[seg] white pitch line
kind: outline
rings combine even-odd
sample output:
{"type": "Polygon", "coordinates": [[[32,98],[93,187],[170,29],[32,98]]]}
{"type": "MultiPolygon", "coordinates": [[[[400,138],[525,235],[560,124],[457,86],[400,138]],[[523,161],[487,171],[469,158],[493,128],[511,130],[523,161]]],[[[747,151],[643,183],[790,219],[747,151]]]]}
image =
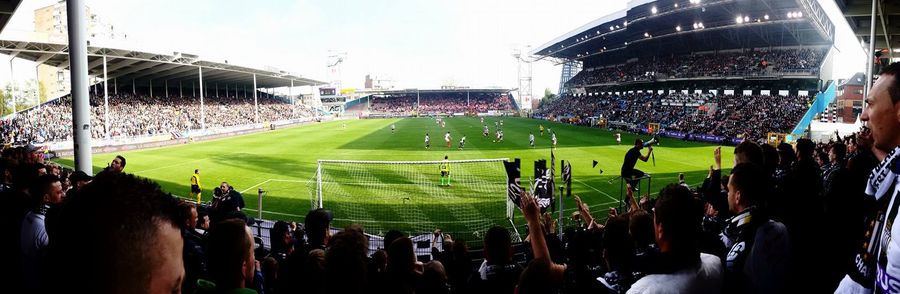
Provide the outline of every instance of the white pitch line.
{"type": "Polygon", "coordinates": [[[617,199],[606,193],[594,187],[589,185],[582,181],[578,179],[573,179],[576,181],[602,194],[615,201],[619,201],[619,199],[617,199]]]}
{"type": "Polygon", "coordinates": [[[242,194],[246,192],[251,190],[256,187],[266,183],[272,180],[270,179],[268,179],[264,181],[250,187],[244,190],[240,191],[241,195],[242,194]]]}
{"type": "Polygon", "coordinates": [[[178,163],[170,165],[153,168],[134,172],[132,173],[136,174],[142,173],[164,169],[184,165],[200,161],[205,160],[205,158],[203,159],[199,159],[183,162],[178,163]]]}

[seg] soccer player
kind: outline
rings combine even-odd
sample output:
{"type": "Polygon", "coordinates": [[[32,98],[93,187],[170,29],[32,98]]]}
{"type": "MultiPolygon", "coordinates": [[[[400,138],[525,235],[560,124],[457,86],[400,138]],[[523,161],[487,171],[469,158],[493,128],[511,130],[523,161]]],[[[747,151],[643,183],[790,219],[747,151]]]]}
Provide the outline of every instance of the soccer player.
{"type": "Polygon", "coordinates": [[[540,135],[543,136],[544,132],[544,127],[541,123],[541,125],[539,125],[540,135]]]}
{"type": "Polygon", "coordinates": [[[391,127],[392,134],[395,133],[395,124],[392,124],[391,127]]]}
{"type": "Polygon", "coordinates": [[[618,133],[617,131],[616,135],[616,139],[617,145],[621,145],[621,133],[618,133]]]}
{"type": "Polygon", "coordinates": [[[503,125],[503,121],[501,118],[499,121],[499,126],[502,127],[503,125]]]}
{"type": "Polygon", "coordinates": [[[426,133],[425,138],[425,147],[426,149],[430,149],[430,137],[428,133],[426,133]]]}
{"type": "Polygon", "coordinates": [[[498,130],[498,141],[501,142],[503,141],[503,132],[502,130],[498,130]]]}
{"type": "Polygon", "coordinates": [[[451,147],[451,142],[452,138],[449,131],[445,134],[445,135],[444,139],[448,149],[449,148],[451,147]]]}
{"type": "Polygon", "coordinates": [[[555,134],[556,133],[551,133],[551,135],[552,147],[555,148],[557,144],[557,138],[555,134]]]}
{"type": "Polygon", "coordinates": [[[489,134],[489,129],[487,125],[485,125],[487,124],[483,125],[483,134],[484,138],[488,138],[489,134]]]}
{"type": "Polygon", "coordinates": [[[441,179],[439,187],[440,186],[450,186],[450,164],[448,160],[448,156],[445,155],[445,157],[443,161],[439,166],[441,174],[441,179]]]}
{"type": "Polygon", "coordinates": [[[480,117],[480,120],[481,124],[485,125],[484,124],[484,117],[480,117]]]}
{"type": "Polygon", "coordinates": [[[446,122],[443,120],[441,120],[441,126],[442,128],[446,127],[446,122]]]}
{"type": "Polygon", "coordinates": [[[460,140],[459,143],[458,150],[463,150],[464,148],[465,141],[467,136],[463,135],[460,140]]]}
{"type": "Polygon", "coordinates": [[[191,190],[190,195],[192,195],[196,194],[197,203],[199,204],[201,201],[201,191],[199,169],[195,169],[193,174],[190,179],[191,186],[191,190]]]}
{"type": "Polygon", "coordinates": [[[534,142],[535,138],[533,134],[534,133],[529,132],[529,143],[532,149],[533,147],[534,149],[534,142]]]}

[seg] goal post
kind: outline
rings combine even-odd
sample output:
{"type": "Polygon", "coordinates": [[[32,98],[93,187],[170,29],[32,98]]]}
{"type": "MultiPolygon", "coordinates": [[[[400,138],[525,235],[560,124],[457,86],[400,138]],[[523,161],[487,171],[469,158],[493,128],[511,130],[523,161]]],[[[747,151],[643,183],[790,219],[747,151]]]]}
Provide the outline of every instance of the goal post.
{"type": "Polygon", "coordinates": [[[490,159],[415,161],[331,160],[318,160],[314,179],[307,184],[310,194],[310,207],[330,209],[334,216],[333,227],[341,227],[354,223],[362,225],[367,233],[381,235],[389,230],[400,230],[411,235],[429,233],[437,229],[469,242],[480,241],[491,226],[502,226],[509,229],[514,239],[518,238],[513,220],[515,207],[507,197],[507,177],[503,164],[508,158],[490,159]],[[443,163],[449,165],[449,185],[445,185],[441,172],[443,163]]]}

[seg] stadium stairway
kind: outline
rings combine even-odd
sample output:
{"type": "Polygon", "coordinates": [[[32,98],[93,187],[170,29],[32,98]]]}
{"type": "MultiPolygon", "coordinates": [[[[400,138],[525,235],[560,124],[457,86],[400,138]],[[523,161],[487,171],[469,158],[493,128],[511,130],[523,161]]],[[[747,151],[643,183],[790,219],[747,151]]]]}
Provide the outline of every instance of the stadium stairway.
{"type": "Polygon", "coordinates": [[[830,103],[832,103],[836,97],[836,82],[830,82],[825,91],[820,92],[816,95],[815,99],[801,120],[800,120],[791,133],[794,135],[800,135],[804,133],[818,113],[822,113],[830,103]]]}

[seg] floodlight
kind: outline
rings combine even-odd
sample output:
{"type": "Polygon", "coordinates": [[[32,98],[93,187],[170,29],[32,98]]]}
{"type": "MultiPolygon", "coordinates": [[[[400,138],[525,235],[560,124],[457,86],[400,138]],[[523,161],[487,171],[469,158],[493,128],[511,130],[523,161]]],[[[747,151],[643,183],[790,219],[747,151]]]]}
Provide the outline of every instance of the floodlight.
{"type": "Polygon", "coordinates": [[[651,13],[653,14],[657,14],[658,11],[656,7],[655,6],[651,8],[651,13]]]}

